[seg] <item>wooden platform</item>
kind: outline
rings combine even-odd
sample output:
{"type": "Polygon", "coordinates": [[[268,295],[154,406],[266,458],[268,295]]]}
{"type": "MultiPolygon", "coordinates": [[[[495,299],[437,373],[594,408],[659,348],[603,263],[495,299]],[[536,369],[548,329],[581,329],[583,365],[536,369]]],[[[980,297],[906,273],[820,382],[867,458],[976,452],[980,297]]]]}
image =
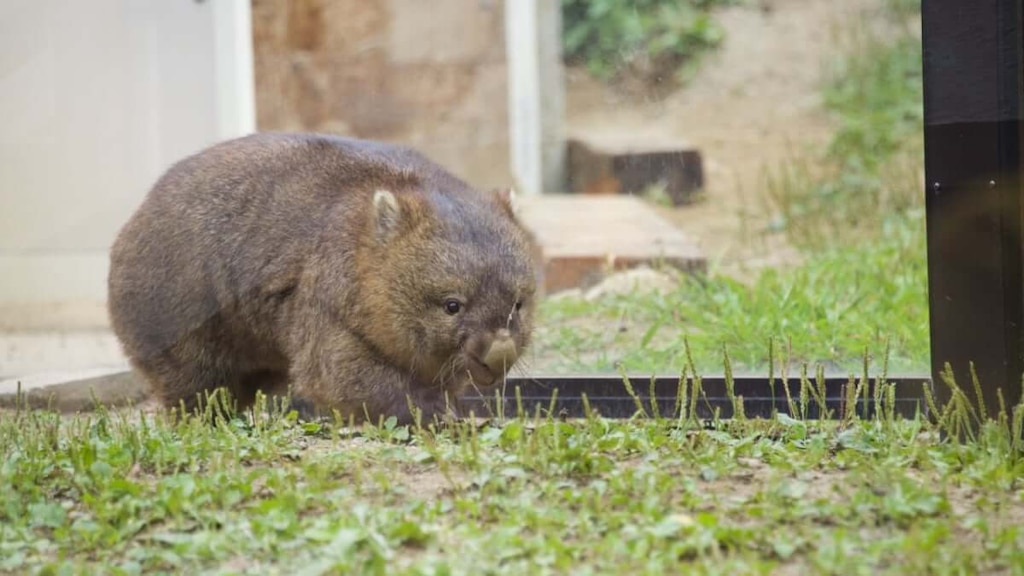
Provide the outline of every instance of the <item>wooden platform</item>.
{"type": "Polygon", "coordinates": [[[622,270],[646,264],[666,264],[687,272],[706,272],[706,259],[693,239],[667,221],[640,199],[630,196],[546,195],[537,197],[520,197],[521,219],[536,236],[541,246],[543,268],[542,286],[547,293],[594,284],[610,271],[622,270]]]}

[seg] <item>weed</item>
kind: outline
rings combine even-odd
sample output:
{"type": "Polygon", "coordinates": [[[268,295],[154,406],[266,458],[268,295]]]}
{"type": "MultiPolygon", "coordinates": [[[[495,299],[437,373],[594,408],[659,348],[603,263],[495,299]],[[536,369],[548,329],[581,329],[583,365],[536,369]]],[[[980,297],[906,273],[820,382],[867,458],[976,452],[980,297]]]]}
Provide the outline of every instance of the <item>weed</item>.
{"type": "Polygon", "coordinates": [[[923,104],[922,97],[921,42],[906,23],[907,14],[904,3],[893,3],[882,14],[881,22],[867,17],[845,30],[840,38],[843,56],[828,72],[824,92],[825,106],[838,122],[837,130],[825,153],[797,150],[783,163],[765,171],[766,185],[770,208],[780,216],[776,226],[785,232],[794,245],[807,250],[813,250],[873,240],[894,226],[899,226],[906,215],[923,208],[922,153],[923,104]]]}

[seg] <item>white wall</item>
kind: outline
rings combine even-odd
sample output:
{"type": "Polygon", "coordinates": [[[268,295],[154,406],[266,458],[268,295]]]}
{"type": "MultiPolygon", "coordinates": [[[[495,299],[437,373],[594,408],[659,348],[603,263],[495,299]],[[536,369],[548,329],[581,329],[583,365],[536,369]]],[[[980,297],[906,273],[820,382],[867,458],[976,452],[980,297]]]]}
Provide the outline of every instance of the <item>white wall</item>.
{"type": "Polygon", "coordinates": [[[248,0],[0,0],[0,315],[23,304],[106,300],[107,251],[116,233],[160,173],[173,162],[217,140],[251,132],[254,128],[251,31],[248,0]]]}

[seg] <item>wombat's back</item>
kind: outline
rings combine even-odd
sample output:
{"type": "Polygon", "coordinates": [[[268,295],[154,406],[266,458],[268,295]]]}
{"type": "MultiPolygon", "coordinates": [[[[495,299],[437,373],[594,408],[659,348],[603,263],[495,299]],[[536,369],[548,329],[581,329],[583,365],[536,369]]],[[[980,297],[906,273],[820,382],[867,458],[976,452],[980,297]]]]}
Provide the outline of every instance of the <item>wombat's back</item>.
{"type": "Polygon", "coordinates": [[[274,348],[274,321],[278,305],[294,290],[303,269],[330,218],[339,251],[351,250],[353,242],[340,237],[356,235],[364,217],[359,200],[377,188],[401,189],[422,184],[460,194],[470,188],[410,148],[332,136],[262,133],[220,143],[176,163],[160,178],[121,231],[112,247],[109,280],[109,308],[112,324],[130,357],[150,357],[160,354],[197,330],[218,331],[227,339],[245,340],[249,349],[274,348]]]}

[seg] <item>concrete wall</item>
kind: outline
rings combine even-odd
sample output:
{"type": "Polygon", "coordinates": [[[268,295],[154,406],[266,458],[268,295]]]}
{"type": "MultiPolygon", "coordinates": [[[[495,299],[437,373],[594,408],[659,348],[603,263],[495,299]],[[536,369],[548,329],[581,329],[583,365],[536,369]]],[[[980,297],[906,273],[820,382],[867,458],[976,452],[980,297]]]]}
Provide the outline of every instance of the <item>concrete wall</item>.
{"type": "Polygon", "coordinates": [[[502,0],[252,0],[258,128],[262,130],[312,130],[373,139],[397,141],[412,145],[478,187],[509,186],[507,88],[503,22],[504,8],[502,0]]]}

